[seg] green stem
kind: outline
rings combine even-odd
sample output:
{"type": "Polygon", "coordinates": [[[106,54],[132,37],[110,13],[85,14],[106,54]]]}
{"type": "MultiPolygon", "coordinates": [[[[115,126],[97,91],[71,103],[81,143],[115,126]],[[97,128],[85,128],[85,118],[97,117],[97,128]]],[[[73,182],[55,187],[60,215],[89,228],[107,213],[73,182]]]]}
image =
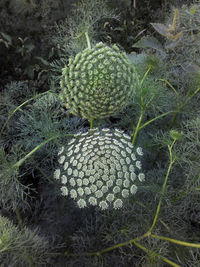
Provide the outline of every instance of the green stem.
{"type": "Polygon", "coordinates": [[[173,146],[176,141],[177,140],[174,140],[171,145],[172,146],[168,146],[169,151],[170,155],[170,163],[165,178],[162,189],[161,194],[157,208],[155,216],[151,227],[150,226],[149,232],[153,232],[152,231],[157,221],[158,216],[160,209],[162,201],[166,187],[167,182],[169,175],[170,172],[173,165],[175,161],[175,159],[173,159],[172,154],[172,150],[173,146]]]}
{"type": "Polygon", "coordinates": [[[150,232],[148,232],[143,235],[139,237],[129,240],[125,242],[119,243],[115,245],[101,250],[97,252],[86,253],[86,255],[90,256],[94,255],[99,256],[105,253],[121,247],[126,246],[141,240],[145,238],[146,237],[150,236],[150,232]]]}
{"type": "MultiPolygon", "coordinates": [[[[179,267],[181,266],[164,257],[150,250],[138,243],[141,240],[148,237],[158,238],[159,239],[168,241],[177,244],[196,248],[200,248],[200,244],[196,244],[182,241],[166,237],[155,235],[151,233],[157,221],[162,201],[166,187],[167,182],[170,172],[175,161],[175,157],[174,159],[172,152],[172,149],[177,139],[174,139],[172,143],[168,146],[170,159],[170,162],[165,178],[162,188],[160,197],[155,216],[152,225],[148,231],[144,234],[143,235],[129,240],[125,242],[119,243],[110,247],[108,247],[99,251],[93,252],[85,253],[86,256],[96,256],[101,257],[101,255],[108,252],[118,248],[132,244],[134,244],[138,247],[140,248],[148,254],[150,254],[175,267],[179,267]]],[[[76,254],[70,254],[67,252],[62,253],[67,256],[76,256],[76,254]]]]}
{"type": "Polygon", "coordinates": [[[170,238],[157,235],[151,234],[151,237],[159,239],[164,240],[180,245],[189,247],[200,248],[200,244],[191,243],[178,240],[170,238]]]}
{"type": "Polygon", "coordinates": [[[135,130],[133,136],[132,143],[134,146],[136,138],[139,131],[140,125],[145,111],[143,101],[142,89],[142,85],[148,74],[151,69],[151,65],[145,73],[141,81],[140,83],[139,81],[139,86],[141,97],[141,102],[140,106],[141,108],[140,112],[140,116],[135,130]]]}
{"type": "Polygon", "coordinates": [[[150,71],[152,67],[153,66],[149,66],[148,70],[146,71],[140,83],[140,87],[141,87],[143,83],[146,78],[146,77],[150,71]]]}
{"type": "Polygon", "coordinates": [[[165,83],[172,89],[175,94],[178,100],[179,96],[178,93],[174,87],[173,88],[172,84],[165,79],[159,79],[159,80],[164,82],[165,83]]]}
{"type": "Polygon", "coordinates": [[[132,143],[134,146],[136,138],[138,133],[140,129],[140,125],[143,117],[143,113],[142,110],[137,124],[137,125],[133,135],[132,143]]]}
{"type": "Polygon", "coordinates": [[[55,135],[57,136],[52,137],[47,140],[43,141],[42,143],[37,146],[24,157],[14,164],[13,166],[14,168],[18,167],[17,168],[22,165],[27,158],[28,158],[43,146],[52,140],[58,138],[59,136],[60,135],[55,135]]]}
{"type": "Polygon", "coordinates": [[[89,49],[91,49],[91,46],[88,34],[88,32],[85,32],[86,39],[87,43],[89,49]]]}
{"type": "MultiPolygon", "coordinates": [[[[47,140],[43,141],[42,143],[37,146],[24,157],[17,162],[11,167],[16,168],[17,168],[23,164],[26,160],[27,159],[32,155],[43,146],[49,142],[55,139],[63,136],[64,135],[56,135],[52,137],[47,140]]],[[[73,134],[66,134],[65,136],[73,136],[73,134]]]]}
{"type": "Polygon", "coordinates": [[[94,119],[92,118],[90,118],[90,129],[93,129],[93,125],[94,119]]]}
{"type": "Polygon", "coordinates": [[[173,111],[169,111],[167,112],[162,114],[148,121],[139,127],[139,131],[140,130],[148,125],[156,120],[168,115],[169,114],[175,112],[173,111]]]}
{"type": "Polygon", "coordinates": [[[185,104],[190,100],[192,100],[190,99],[194,97],[192,96],[194,96],[200,91],[200,87],[196,89],[194,93],[190,96],[188,98],[185,103],[185,104]]]}
{"type": "Polygon", "coordinates": [[[134,242],[135,245],[144,251],[148,254],[155,256],[165,262],[172,266],[177,267],[181,267],[181,266],[164,257],[155,252],[152,251],[141,245],[140,243],[134,242]]]}
{"type": "Polygon", "coordinates": [[[0,138],[4,130],[8,123],[8,122],[15,113],[22,107],[29,102],[35,99],[40,96],[50,92],[51,91],[47,91],[47,92],[42,93],[35,96],[27,100],[20,105],[11,113],[1,129],[0,136],[0,138]]]}

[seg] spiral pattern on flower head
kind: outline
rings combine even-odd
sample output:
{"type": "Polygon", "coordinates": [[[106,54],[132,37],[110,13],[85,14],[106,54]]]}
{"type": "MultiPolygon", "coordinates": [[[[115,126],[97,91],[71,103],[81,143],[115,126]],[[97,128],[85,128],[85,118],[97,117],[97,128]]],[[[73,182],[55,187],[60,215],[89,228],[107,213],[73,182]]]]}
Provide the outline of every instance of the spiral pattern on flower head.
{"type": "Polygon", "coordinates": [[[131,138],[118,129],[112,131],[108,129],[93,129],[92,131],[83,133],[76,134],[73,139],[70,140],[66,147],[62,146],[58,153],[60,166],[54,173],[54,178],[59,180],[62,183],[61,190],[62,195],[69,196],[76,201],[79,208],[83,208],[90,205],[100,207],[102,210],[110,208],[118,209],[122,207],[125,199],[137,192],[137,184],[145,180],[145,176],[141,171],[141,163],[138,159],[142,154],[142,149],[138,148],[135,150],[131,142],[131,138]]]}
{"type": "Polygon", "coordinates": [[[95,118],[102,118],[107,117],[119,111],[127,105],[133,95],[136,82],[135,79],[135,69],[131,66],[125,53],[123,53],[114,45],[112,48],[102,43],[98,43],[96,46],[90,49],[88,48],[77,54],[74,59],[70,58],[68,66],[63,69],[62,78],[60,83],[62,90],[60,95],[62,100],[71,111],[72,114],[81,116],[88,119],[95,118]]]}

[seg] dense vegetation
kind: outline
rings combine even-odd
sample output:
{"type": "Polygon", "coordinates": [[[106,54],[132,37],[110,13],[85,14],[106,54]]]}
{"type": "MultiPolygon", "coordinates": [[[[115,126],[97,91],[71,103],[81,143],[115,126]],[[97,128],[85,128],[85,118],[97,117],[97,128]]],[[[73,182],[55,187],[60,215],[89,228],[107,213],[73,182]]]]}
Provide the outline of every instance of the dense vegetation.
{"type": "Polygon", "coordinates": [[[200,89],[200,4],[199,0],[187,1],[136,1],[122,0],[118,1],[90,0],[78,1],[28,0],[5,0],[0,3],[0,220],[0,267],[45,266],[164,266],[200,266],[200,89]],[[89,188],[88,184],[93,182],[91,171],[96,171],[95,185],[89,188]],[[87,161],[87,153],[90,149],[94,150],[91,154],[92,159],[87,161]],[[135,160],[135,154],[142,157],[141,161],[135,160]],[[116,184],[110,193],[106,192],[112,188],[113,180],[116,184]],[[93,189],[94,196],[87,198],[93,189]],[[74,179],[77,173],[81,179],[74,179]],[[104,200],[102,192],[107,194],[104,200]],[[81,198],[85,193],[86,199],[81,198]],[[76,143],[75,150],[72,143],[76,143]],[[96,187],[103,188],[97,191],[96,187]]]}

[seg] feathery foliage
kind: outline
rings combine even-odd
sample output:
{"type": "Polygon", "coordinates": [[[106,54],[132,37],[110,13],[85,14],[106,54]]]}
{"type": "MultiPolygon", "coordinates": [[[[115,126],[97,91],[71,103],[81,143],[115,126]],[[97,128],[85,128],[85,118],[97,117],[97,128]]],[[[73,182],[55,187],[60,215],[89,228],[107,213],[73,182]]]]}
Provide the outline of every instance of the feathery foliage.
{"type": "Polygon", "coordinates": [[[49,248],[49,243],[45,238],[38,235],[37,230],[31,230],[25,227],[21,229],[13,224],[10,220],[0,215],[0,259],[2,267],[7,266],[8,262],[10,262],[12,266],[40,266],[47,263],[48,257],[47,252],[49,248]],[[37,262],[37,265],[34,264],[37,262]]]}
{"type": "MultiPolygon", "coordinates": [[[[3,15],[12,10],[14,19],[20,12],[13,29],[20,26],[19,21],[29,15],[29,21],[24,29],[29,26],[30,21],[37,22],[32,25],[31,42],[39,36],[40,50],[35,45],[31,46],[25,32],[23,36],[13,38],[13,31],[6,31],[11,22],[6,18],[5,31],[0,30],[1,53],[3,61],[7,58],[6,64],[12,77],[5,77],[6,69],[0,74],[6,79],[1,82],[2,86],[0,120],[1,125],[0,142],[0,259],[2,266],[144,266],[184,266],[200,266],[199,223],[200,218],[199,193],[199,128],[199,45],[199,0],[189,6],[177,7],[162,24],[153,24],[145,30],[138,19],[138,11],[149,8],[149,0],[141,1],[141,9],[133,8],[128,13],[122,27],[117,29],[117,17],[104,0],[88,1],[81,1],[75,5],[70,16],[66,17],[68,1],[10,1],[11,5],[4,5],[3,15]],[[137,40],[148,32],[152,36],[140,39],[143,44],[142,53],[132,46],[133,40],[137,40]],[[27,67],[33,70],[32,80],[26,81],[25,71],[27,67]],[[138,36],[127,36],[131,26],[137,28],[130,32],[139,32],[138,36]],[[58,21],[53,29],[51,23],[63,16],[64,20],[58,21]],[[114,107],[109,114],[108,98],[114,107]],[[78,63],[83,72],[75,71],[78,63]],[[124,53],[116,47],[127,47],[124,53]],[[100,72],[106,71],[110,67],[114,68],[106,74],[100,72]],[[142,154],[141,146],[144,152],[141,163],[139,158],[142,154]],[[41,28],[37,27],[39,18],[40,14],[41,28]],[[62,78],[62,89],[58,84],[62,78]],[[113,39],[120,42],[113,45],[113,39]],[[109,64],[103,64],[109,57],[109,64]],[[90,81],[91,71],[95,72],[90,81]],[[64,105],[60,99],[61,94],[64,100],[64,105]],[[101,43],[109,39],[109,44],[101,43]],[[82,115],[82,119],[73,115],[82,115]],[[99,53],[97,57],[89,58],[99,53]],[[101,105],[96,105],[101,99],[101,105]],[[85,111],[86,103],[89,108],[85,111]]],[[[162,11],[157,9],[151,21],[162,11]]],[[[128,10],[131,1],[124,4],[128,10]]],[[[5,19],[2,15],[0,23],[5,19]]]]}

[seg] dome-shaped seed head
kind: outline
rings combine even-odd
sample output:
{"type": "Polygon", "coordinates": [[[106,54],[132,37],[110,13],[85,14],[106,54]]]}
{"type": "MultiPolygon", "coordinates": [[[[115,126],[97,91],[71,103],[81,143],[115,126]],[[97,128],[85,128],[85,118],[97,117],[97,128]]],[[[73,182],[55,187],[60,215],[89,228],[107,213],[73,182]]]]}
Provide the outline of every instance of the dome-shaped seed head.
{"type": "Polygon", "coordinates": [[[136,79],[135,69],[130,63],[125,53],[121,52],[116,46],[110,47],[102,43],[99,43],[91,49],[88,48],[76,55],[75,59],[70,58],[68,65],[63,70],[60,84],[62,89],[60,95],[62,100],[71,111],[71,113],[88,119],[95,118],[102,118],[107,117],[117,112],[126,106],[129,102],[134,93],[135,89],[136,79]]]}
{"type": "Polygon", "coordinates": [[[84,208],[88,206],[96,206],[103,210],[110,208],[118,209],[122,208],[125,200],[137,192],[137,185],[145,180],[145,175],[141,171],[142,165],[139,157],[143,154],[142,149],[134,148],[131,142],[131,138],[119,130],[102,129],[102,130],[94,129],[87,132],[76,134],[74,138],[68,142],[68,143],[65,147],[60,149],[58,153],[58,161],[60,165],[54,172],[54,178],[60,181],[61,187],[61,194],[64,196],[68,196],[75,200],[79,208],[84,208]],[[78,146],[80,151],[76,153],[78,146]],[[61,156],[65,161],[61,160],[61,156]]]}

